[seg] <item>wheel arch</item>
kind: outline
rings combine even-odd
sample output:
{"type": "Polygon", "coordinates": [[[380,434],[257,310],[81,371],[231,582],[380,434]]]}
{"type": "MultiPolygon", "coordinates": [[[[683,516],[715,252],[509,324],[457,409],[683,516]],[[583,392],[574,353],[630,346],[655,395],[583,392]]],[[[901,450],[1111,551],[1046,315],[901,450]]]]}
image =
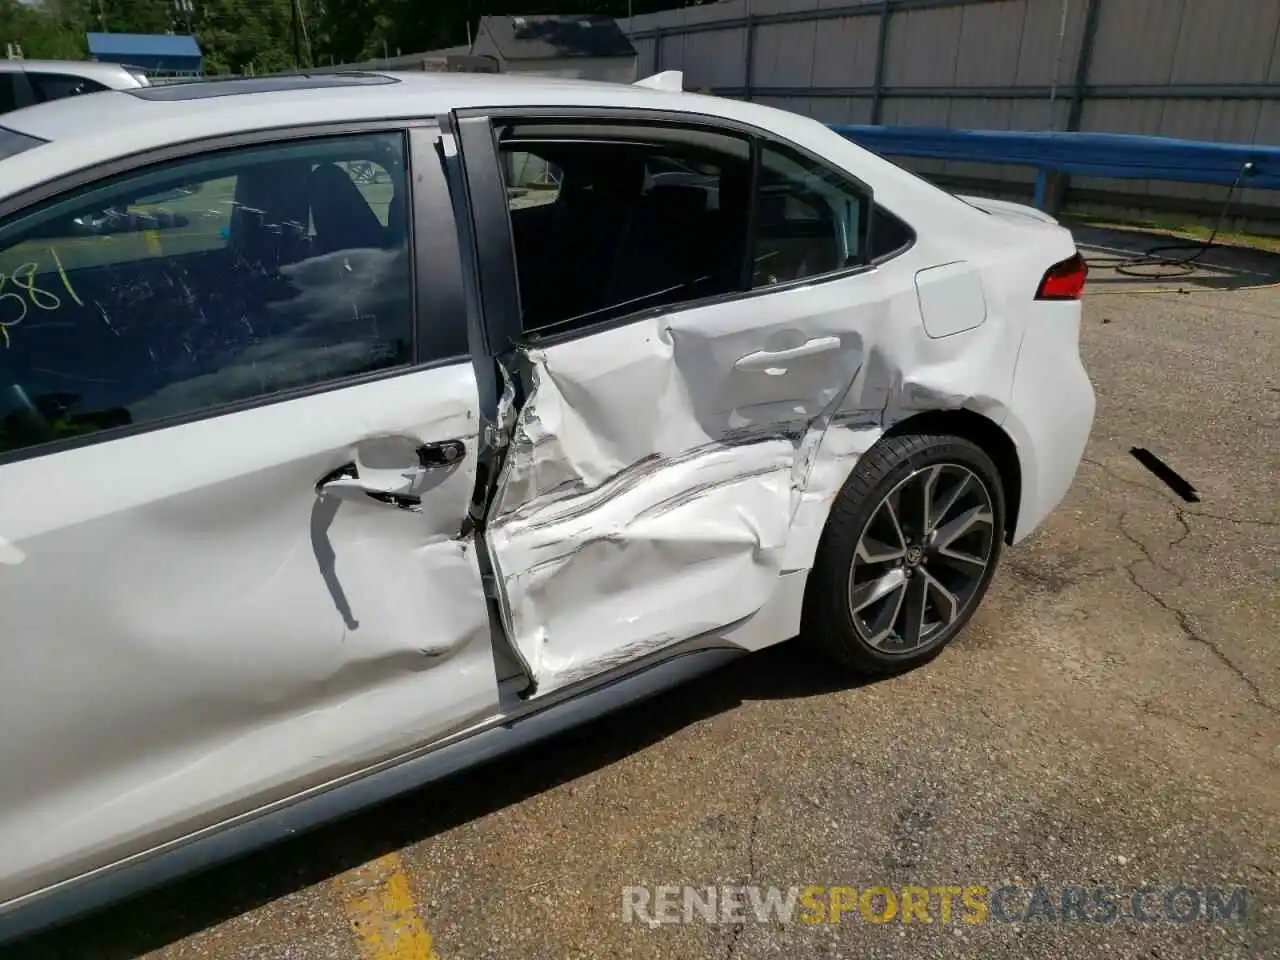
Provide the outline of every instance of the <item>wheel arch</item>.
{"type": "Polygon", "coordinates": [[[893,425],[883,436],[888,437],[909,434],[944,434],[962,437],[981,447],[999,471],[1005,499],[1005,522],[1004,541],[1011,544],[1017,524],[1022,491],[1022,477],[1021,464],[1014,441],[998,424],[979,413],[964,409],[926,411],[909,417],[893,425]]]}

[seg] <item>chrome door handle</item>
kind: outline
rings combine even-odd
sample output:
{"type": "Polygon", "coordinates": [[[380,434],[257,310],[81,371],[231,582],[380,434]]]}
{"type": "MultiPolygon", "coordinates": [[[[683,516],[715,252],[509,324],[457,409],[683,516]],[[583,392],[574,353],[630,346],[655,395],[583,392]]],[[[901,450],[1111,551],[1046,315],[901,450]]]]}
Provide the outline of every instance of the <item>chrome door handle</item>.
{"type": "Polygon", "coordinates": [[[379,471],[374,477],[362,478],[356,463],[347,463],[328,473],[317,482],[316,491],[317,495],[348,500],[371,500],[402,509],[417,511],[421,509],[421,497],[413,491],[421,488],[420,480],[427,471],[454,467],[466,457],[466,447],[463,440],[453,439],[422,445],[416,449],[417,466],[401,471],[379,471]]]}
{"type": "Polygon", "coordinates": [[[811,339],[797,347],[774,351],[762,350],[743,356],[734,363],[735,369],[748,370],[766,369],[786,362],[835,351],[841,348],[840,337],[830,336],[811,339]]]}

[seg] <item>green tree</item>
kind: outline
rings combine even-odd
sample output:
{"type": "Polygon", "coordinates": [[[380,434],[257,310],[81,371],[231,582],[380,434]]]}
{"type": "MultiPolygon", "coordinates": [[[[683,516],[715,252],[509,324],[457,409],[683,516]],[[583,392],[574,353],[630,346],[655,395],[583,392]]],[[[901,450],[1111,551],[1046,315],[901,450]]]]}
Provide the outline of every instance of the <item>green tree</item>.
{"type": "Polygon", "coordinates": [[[198,0],[194,22],[195,34],[203,52],[206,73],[257,74],[284,71],[294,68],[290,0],[198,0]]]}
{"type": "Polygon", "coordinates": [[[80,23],[69,24],[56,10],[29,7],[15,0],[0,0],[0,39],[20,46],[26,58],[82,59],[85,55],[85,43],[80,23]]]}
{"type": "Polygon", "coordinates": [[[116,33],[155,34],[165,33],[173,29],[176,10],[170,0],[94,0],[92,13],[100,26],[94,28],[116,33]]]}

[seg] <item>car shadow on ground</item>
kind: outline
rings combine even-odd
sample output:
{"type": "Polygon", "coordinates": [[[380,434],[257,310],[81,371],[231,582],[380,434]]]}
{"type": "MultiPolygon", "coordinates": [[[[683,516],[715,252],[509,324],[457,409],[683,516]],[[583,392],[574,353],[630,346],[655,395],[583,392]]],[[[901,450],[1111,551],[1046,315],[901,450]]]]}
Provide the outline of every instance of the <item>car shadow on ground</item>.
{"type": "Polygon", "coordinates": [[[1280,284],[1280,253],[1217,242],[1206,249],[1204,241],[1148,231],[1073,224],[1067,224],[1090,266],[1089,289],[1110,288],[1117,293],[1132,293],[1136,287],[1175,287],[1189,291],[1245,290],[1280,284]]]}
{"type": "Polygon", "coordinates": [[[734,662],[672,690],[501,759],[399,797],[358,814],[82,918],[1,950],[3,958],[124,960],[150,952],[304,888],[329,880],[345,871],[608,766],[661,741],[684,728],[754,700],[793,699],[827,694],[860,686],[860,682],[832,668],[794,640],[734,662]]]}

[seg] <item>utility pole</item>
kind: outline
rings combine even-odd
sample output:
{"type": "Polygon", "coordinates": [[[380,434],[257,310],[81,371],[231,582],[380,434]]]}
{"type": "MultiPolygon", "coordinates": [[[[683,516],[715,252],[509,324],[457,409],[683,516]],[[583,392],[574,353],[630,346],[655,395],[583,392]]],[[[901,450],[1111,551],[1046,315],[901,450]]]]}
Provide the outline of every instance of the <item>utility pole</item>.
{"type": "Polygon", "coordinates": [[[295,70],[301,70],[301,40],[299,4],[301,0],[291,0],[291,24],[293,44],[293,54],[295,70]]]}

